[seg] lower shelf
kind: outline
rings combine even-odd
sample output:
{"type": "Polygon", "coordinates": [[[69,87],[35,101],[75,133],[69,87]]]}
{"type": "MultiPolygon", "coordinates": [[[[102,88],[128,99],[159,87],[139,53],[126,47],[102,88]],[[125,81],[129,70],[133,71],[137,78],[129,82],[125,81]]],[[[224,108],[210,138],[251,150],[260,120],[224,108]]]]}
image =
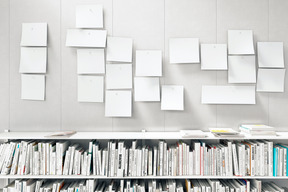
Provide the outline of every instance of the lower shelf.
{"type": "Polygon", "coordinates": [[[92,175],[88,176],[78,175],[67,175],[69,176],[61,175],[0,175],[0,179],[274,179],[288,179],[288,177],[286,176],[271,177],[271,176],[220,176],[153,176],[133,177],[114,177],[98,176],[92,175]]]}

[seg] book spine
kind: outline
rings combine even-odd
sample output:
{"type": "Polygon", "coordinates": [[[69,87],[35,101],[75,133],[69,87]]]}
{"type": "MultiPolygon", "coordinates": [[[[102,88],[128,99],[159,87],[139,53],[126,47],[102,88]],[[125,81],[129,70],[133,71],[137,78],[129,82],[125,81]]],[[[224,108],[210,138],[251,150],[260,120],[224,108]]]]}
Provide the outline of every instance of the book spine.
{"type": "Polygon", "coordinates": [[[228,147],[224,147],[224,151],[225,155],[224,154],[225,162],[224,160],[225,164],[224,162],[225,168],[225,176],[230,176],[229,167],[229,162],[228,157],[229,159],[228,151],[228,147]]]}
{"type": "Polygon", "coordinates": [[[19,158],[20,144],[19,142],[16,147],[16,149],[13,160],[12,165],[12,167],[10,173],[12,175],[16,174],[17,172],[19,158]]]}
{"type": "Polygon", "coordinates": [[[266,168],[265,163],[265,150],[264,143],[260,143],[260,165],[259,163],[260,174],[259,172],[260,176],[265,176],[265,166],[266,168]]]}
{"type": "Polygon", "coordinates": [[[153,156],[153,176],[156,176],[157,174],[157,160],[158,152],[157,154],[157,149],[155,146],[153,156]]]}
{"type": "Polygon", "coordinates": [[[129,150],[129,159],[128,170],[129,168],[128,172],[128,176],[130,176],[131,178],[132,174],[133,169],[132,171],[133,163],[133,153],[132,155],[133,151],[131,148],[127,150],[129,150]]]}
{"type": "Polygon", "coordinates": [[[153,175],[153,151],[150,149],[149,148],[148,155],[148,159],[149,157],[148,164],[148,175],[151,176],[153,175]]]}
{"type": "Polygon", "coordinates": [[[128,175],[128,169],[129,155],[129,151],[128,153],[129,149],[125,149],[125,161],[124,176],[127,177],[128,175]]]}
{"type": "Polygon", "coordinates": [[[167,175],[167,144],[165,141],[163,144],[163,176],[167,175]]]}
{"type": "Polygon", "coordinates": [[[46,164],[45,162],[46,168],[45,166],[46,171],[46,175],[49,175],[50,165],[50,146],[51,144],[50,143],[46,143],[46,160],[45,158],[46,164]]]}
{"type": "Polygon", "coordinates": [[[287,163],[288,159],[288,148],[285,148],[286,155],[285,156],[285,160],[286,166],[283,168],[287,171],[284,173],[287,173],[283,175],[288,176],[288,161],[287,163]]]}
{"type": "Polygon", "coordinates": [[[160,141],[159,144],[159,165],[157,166],[159,166],[158,170],[158,174],[159,176],[163,176],[163,141],[160,141]]]}
{"type": "Polygon", "coordinates": [[[283,148],[279,148],[279,174],[276,176],[283,176],[283,148]]]}
{"type": "Polygon", "coordinates": [[[251,145],[251,175],[249,176],[255,176],[255,171],[256,173],[255,168],[255,155],[256,157],[255,153],[256,155],[256,150],[254,145],[251,145]]]}
{"type": "Polygon", "coordinates": [[[269,168],[268,153],[268,144],[266,143],[264,143],[264,166],[265,164],[264,174],[265,176],[269,176],[269,168]]]}
{"type": "Polygon", "coordinates": [[[114,177],[112,176],[114,176],[115,169],[114,171],[115,167],[115,160],[116,146],[114,145],[117,145],[113,142],[111,145],[111,157],[110,161],[111,159],[110,166],[111,164],[110,171],[111,169],[110,176],[114,177]]]}
{"type": "Polygon", "coordinates": [[[200,156],[201,154],[200,159],[200,167],[201,165],[200,170],[200,175],[203,176],[204,174],[204,161],[205,163],[204,156],[204,150],[205,144],[204,142],[200,148],[200,156]]]}
{"type": "Polygon", "coordinates": [[[276,147],[272,150],[274,150],[273,153],[273,176],[276,177],[277,176],[277,172],[278,164],[277,165],[278,161],[277,162],[278,158],[278,149],[276,147]]]}
{"type": "Polygon", "coordinates": [[[144,172],[143,172],[145,177],[146,176],[148,175],[148,149],[145,149],[145,154],[144,158],[145,156],[144,161],[144,172]]]}
{"type": "Polygon", "coordinates": [[[268,168],[269,166],[268,170],[269,174],[268,176],[273,176],[273,159],[274,161],[273,156],[274,158],[273,153],[273,142],[268,142],[268,168]]]}
{"type": "Polygon", "coordinates": [[[194,146],[195,152],[195,173],[196,175],[200,175],[200,166],[201,168],[200,161],[200,143],[195,143],[195,148],[194,146]]]}
{"type": "Polygon", "coordinates": [[[236,146],[235,144],[232,144],[232,148],[233,158],[234,162],[233,160],[234,164],[234,174],[237,176],[239,176],[239,169],[238,160],[236,159],[238,159],[237,155],[236,146]]]}
{"type": "Polygon", "coordinates": [[[181,176],[183,175],[183,144],[179,144],[179,157],[178,155],[179,163],[179,167],[178,165],[179,169],[178,175],[181,176]]]}

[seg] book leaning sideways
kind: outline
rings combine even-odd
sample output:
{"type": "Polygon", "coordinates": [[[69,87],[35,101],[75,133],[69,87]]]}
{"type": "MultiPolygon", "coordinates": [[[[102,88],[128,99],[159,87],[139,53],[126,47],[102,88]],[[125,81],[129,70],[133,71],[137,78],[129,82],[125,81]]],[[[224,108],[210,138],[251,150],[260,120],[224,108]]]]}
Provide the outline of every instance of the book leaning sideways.
{"type": "Polygon", "coordinates": [[[239,126],[239,130],[244,133],[252,135],[274,135],[275,137],[276,133],[276,129],[273,127],[267,125],[255,124],[247,124],[249,125],[245,124],[244,126],[244,124],[239,126]]]}

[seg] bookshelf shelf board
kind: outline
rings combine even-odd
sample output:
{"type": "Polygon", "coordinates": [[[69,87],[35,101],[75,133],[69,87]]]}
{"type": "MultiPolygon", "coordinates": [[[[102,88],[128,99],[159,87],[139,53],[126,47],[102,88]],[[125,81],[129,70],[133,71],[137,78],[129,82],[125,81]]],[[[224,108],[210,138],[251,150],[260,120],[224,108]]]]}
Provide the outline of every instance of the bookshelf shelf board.
{"type": "Polygon", "coordinates": [[[242,176],[244,177],[236,176],[158,176],[154,177],[154,176],[133,177],[109,177],[101,176],[89,175],[91,176],[73,175],[65,176],[59,175],[0,175],[0,179],[287,179],[288,177],[286,176],[273,177],[269,176],[242,176]]]}
{"type": "Polygon", "coordinates": [[[207,137],[203,138],[195,137],[183,138],[179,132],[78,132],[73,135],[69,137],[65,136],[61,137],[57,136],[58,137],[46,137],[54,132],[4,132],[0,134],[0,140],[13,139],[24,139],[22,140],[28,139],[51,140],[61,139],[66,140],[81,140],[100,139],[104,140],[115,139],[124,139],[128,140],[135,139],[151,140],[156,139],[173,139],[180,140],[178,139],[187,140],[191,139],[202,140],[213,140],[224,139],[237,140],[252,139],[250,140],[257,139],[283,140],[288,139],[288,132],[277,132],[277,136],[261,135],[254,136],[246,135],[242,137],[217,137],[209,132],[206,133],[207,137]]]}

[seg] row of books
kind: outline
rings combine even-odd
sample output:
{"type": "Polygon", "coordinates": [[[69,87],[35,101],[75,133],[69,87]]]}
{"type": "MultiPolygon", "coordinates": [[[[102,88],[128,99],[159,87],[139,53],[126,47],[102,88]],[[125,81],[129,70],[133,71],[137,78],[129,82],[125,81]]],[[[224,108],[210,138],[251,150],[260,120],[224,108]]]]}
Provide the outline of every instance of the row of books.
{"type": "Polygon", "coordinates": [[[160,140],[156,146],[142,145],[138,140],[128,142],[122,141],[109,141],[106,147],[101,147],[99,142],[95,140],[89,142],[88,149],[83,148],[80,144],[70,144],[69,141],[44,141],[46,142],[31,140],[33,141],[15,141],[4,143],[0,145],[0,168],[1,174],[22,175],[92,175],[112,177],[167,176],[189,176],[187,175],[215,176],[288,176],[287,156],[288,146],[283,144],[276,144],[271,141],[262,140],[234,142],[227,140],[223,140],[219,143],[213,144],[200,141],[188,141],[190,142],[179,141],[174,144],[167,144],[167,142],[160,140]]]}
{"type": "Polygon", "coordinates": [[[288,190],[272,182],[263,183],[259,180],[250,180],[238,179],[224,180],[212,179],[202,180],[198,179],[192,180],[126,180],[108,180],[104,181],[98,180],[79,180],[75,181],[57,180],[33,180],[16,180],[3,188],[3,192],[185,192],[254,192],[284,192],[288,190]]]}

